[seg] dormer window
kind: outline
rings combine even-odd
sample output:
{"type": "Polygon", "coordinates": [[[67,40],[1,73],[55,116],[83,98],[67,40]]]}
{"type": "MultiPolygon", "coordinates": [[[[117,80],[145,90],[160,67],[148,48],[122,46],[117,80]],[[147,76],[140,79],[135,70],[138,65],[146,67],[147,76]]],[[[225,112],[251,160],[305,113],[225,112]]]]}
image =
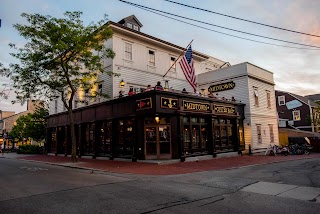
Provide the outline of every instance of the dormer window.
{"type": "Polygon", "coordinates": [[[131,23],[127,23],[127,27],[131,29],[132,29],[132,24],[131,23]]]}
{"type": "Polygon", "coordinates": [[[133,25],[133,29],[137,31],[139,31],[139,29],[137,25],[133,25]]]}

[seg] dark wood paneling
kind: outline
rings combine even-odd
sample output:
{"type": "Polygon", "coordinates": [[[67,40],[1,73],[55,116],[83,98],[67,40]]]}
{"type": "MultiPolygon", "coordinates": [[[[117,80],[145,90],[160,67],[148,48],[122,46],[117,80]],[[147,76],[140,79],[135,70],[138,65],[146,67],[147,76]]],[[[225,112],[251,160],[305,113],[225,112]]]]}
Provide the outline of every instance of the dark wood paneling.
{"type": "Polygon", "coordinates": [[[84,109],[82,112],[82,122],[90,122],[95,120],[95,108],[87,108],[89,109],[84,109]]]}

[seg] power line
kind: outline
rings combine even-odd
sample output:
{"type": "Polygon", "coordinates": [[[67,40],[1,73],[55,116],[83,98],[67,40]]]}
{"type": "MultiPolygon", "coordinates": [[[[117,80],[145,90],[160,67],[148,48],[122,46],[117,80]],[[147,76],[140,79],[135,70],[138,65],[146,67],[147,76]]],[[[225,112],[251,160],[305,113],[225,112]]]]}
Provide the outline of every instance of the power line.
{"type": "Polygon", "coordinates": [[[167,18],[183,23],[200,28],[210,31],[225,35],[232,37],[238,38],[241,39],[258,43],[270,45],[282,47],[295,49],[312,50],[320,50],[318,49],[313,49],[309,48],[297,47],[283,45],[271,43],[255,40],[247,38],[234,35],[215,30],[198,25],[194,24],[181,20],[168,16],[155,12],[151,10],[146,9],[138,6],[133,6],[141,9],[167,18]]]}
{"type": "Polygon", "coordinates": [[[246,32],[225,27],[209,23],[194,19],[174,14],[160,10],[159,10],[141,5],[129,2],[122,0],[118,0],[120,1],[127,4],[134,6],[151,10],[177,17],[181,18],[186,19],[204,24],[210,25],[216,27],[221,28],[240,33],[247,34],[253,36],[259,37],[272,40],[284,42],[297,45],[305,46],[307,47],[320,48],[319,46],[316,46],[299,43],[274,38],[260,35],[246,32]]]}
{"type": "Polygon", "coordinates": [[[318,35],[302,32],[300,31],[292,30],[280,27],[275,26],[262,23],[250,20],[237,17],[232,16],[209,10],[192,6],[177,2],[169,0],[163,0],[165,1],[176,4],[187,7],[195,9],[200,10],[207,12],[212,13],[223,16],[230,18],[231,18],[243,21],[248,22],[259,25],[268,27],[273,28],[280,30],[286,31],[294,33],[306,35],[314,37],[316,37],[320,38],[320,36],[318,35]]]}

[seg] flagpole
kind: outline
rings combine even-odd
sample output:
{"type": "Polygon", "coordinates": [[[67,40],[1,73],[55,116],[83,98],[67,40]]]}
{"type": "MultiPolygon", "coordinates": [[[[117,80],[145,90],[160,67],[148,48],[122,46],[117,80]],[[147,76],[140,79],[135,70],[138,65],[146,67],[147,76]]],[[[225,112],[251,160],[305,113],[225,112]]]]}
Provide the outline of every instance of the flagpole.
{"type": "Polygon", "coordinates": [[[173,66],[173,64],[174,66],[177,61],[187,49],[191,44],[193,42],[193,38],[192,40],[188,45],[181,53],[177,58],[175,61],[170,67],[167,71],[163,76],[163,78],[164,78],[173,66]]]}

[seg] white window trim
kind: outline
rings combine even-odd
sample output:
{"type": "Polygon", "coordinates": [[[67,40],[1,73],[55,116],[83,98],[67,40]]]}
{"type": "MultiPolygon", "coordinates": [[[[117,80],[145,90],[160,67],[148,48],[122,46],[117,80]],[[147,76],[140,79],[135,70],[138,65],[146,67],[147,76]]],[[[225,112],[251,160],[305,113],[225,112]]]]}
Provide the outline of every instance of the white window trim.
{"type": "Polygon", "coordinates": [[[266,89],[267,103],[267,108],[271,109],[270,108],[272,107],[271,96],[271,92],[267,90],[266,89]],[[268,96],[269,94],[269,98],[268,100],[268,96]]]}
{"type": "Polygon", "coordinates": [[[278,105],[281,106],[285,105],[285,97],[283,94],[282,96],[278,96],[278,105]],[[282,101],[282,100],[279,99],[282,98],[283,98],[283,103],[283,105],[280,101],[282,101]]]}
{"type": "Polygon", "coordinates": [[[148,49],[148,65],[152,67],[156,67],[156,51],[151,49],[148,49]],[[153,54],[150,54],[150,51],[153,52],[154,62],[152,62],[150,56],[153,54]]]}
{"type": "Polygon", "coordinates": [[[259,96],[258,87],[253,86],[254,101],[254,106],[259,107],[259,103],[260,105],[259,100],[259,96]],[[256,102],[256,98],[257,100],[257,105],[256,102]]]}
{"type": "Polygon", "coordinates": [[[128,22],[127,24],[126,22],[126,27],[131,28],[129,29],[133,29],[133,24],[128,22]]]}
{"type": "Polygon", "coordinates": [[[135,25],[133,25],[133,30],[134,30],[138,31],[139,29],[138,25],[133,24],[135,25]]]}
{"type": "Polygon", "coordinates": [[[301,121],[301,117],[300,110],[294,110],[293,112],[292,110],[293,121],[301,121]],[[295,117],[295,112],[298,112],[299,114],[299,120],[296,120],[295,117]]]}
{"type": "Polygon", "coordinates": [[[257,134],[257,136],[258,144],[262,144],[262,125],[260,124],[256,124],[257,134]],[[260,137],[259,139],[259,135],[258,132],[259,134],[258,128],[259,126],[260,128],[260,137]],[[259,141],[260,139],[260,143],[259,141]]]}
{"type": "Polygon", "coordinates": [[[131,62],[132,62],[133,56],[133,43],[125,41],[124,42],[124,60],[131,62]],[[130,51],[131,55],[131,59],[127,59],[126,55],[127,51],[126,53],[126,47],[127,43],[129,45],[131,45],[131,53],[130,51]]]}

